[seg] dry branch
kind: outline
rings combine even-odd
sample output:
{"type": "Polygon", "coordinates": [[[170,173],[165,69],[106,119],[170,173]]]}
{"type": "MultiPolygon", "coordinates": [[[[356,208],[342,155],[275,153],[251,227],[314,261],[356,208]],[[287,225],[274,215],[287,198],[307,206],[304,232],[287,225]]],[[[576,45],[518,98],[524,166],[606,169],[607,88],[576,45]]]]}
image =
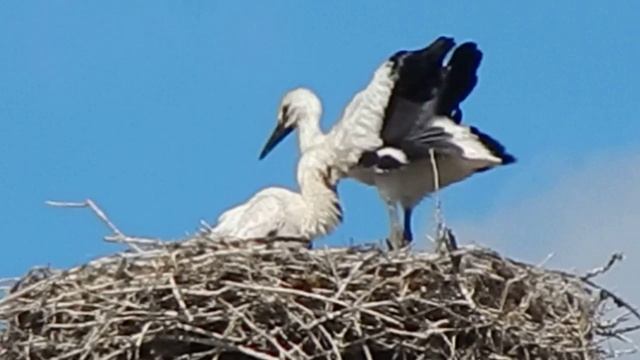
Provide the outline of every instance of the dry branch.
{"type": "MultiPolygon", "coordinates": [[[[625,341],[625,333],[637,330],[636,311],[620,298],[594,284],[592,277],[608,270],[619,257],[583,277],[513,261],[484,248],[463,247],[440,253],[401,251],[387,253],[375,247],[327,249],[281,248],[264,239],[246,243],[230,240],[213,240],[201,234],[184,241],[171,243],[141,242],[127,251],[92,261],[79,267],[63,271],[44,268],[34,269],[17,281],[0,301],[0,360],[89,359],[396,359],[604,359],[614,355],[605,342],[611,339],[625,341]],[[625,313],[614,317],[610,304],[621,306],[625,313]]],[[[74,205],[91,208],[124,242],[134,239],[123,235],[91,201],[74,205]]]]}
{"type": "Polygon", "coordinates": [[[128,252],[96,260],[83,266],[65,271],[35,269],[20,280],[0,303],[0,319],[6,323],[0,333],[1,359],[173,359],[177,358],[206,359],[242,354],[247,359],[310,359],[314,358],[383,359],[393,353],[407,359],[475,359],[504,358],[593,359],[606,357],[602,341],[635,329],[622,324],[624,318],[612,325],[602,313],[606,299],[577,276],[550,271],[505,259],[489,250],[465,247],[446,255],[403,251],[387,254],[376,248],[311,250],[271,248],[267,245],[257,245],[250,248],[212,242],[204,237],[136,253],[128,252]],[[460,260],[457,270],[450,259],[455,257],[460,260]]]}

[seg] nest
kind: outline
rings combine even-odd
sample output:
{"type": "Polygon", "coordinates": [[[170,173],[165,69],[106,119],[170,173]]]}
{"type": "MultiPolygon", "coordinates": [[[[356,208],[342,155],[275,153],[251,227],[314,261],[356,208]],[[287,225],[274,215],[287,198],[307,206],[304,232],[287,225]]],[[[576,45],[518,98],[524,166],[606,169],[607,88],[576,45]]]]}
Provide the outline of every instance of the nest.
{"type": "Polygon", "coordinates": [[[198,237],[187,241],[142,246],[65,271],[34,269],[17,282],[0,303],[0,359],[333,359],[601,359],[615,354],[605,350],[604,341],[634,329],[622,326],[627,316],[606,319],[611,297],[620,306],[624,302],[584,277],[544,269],[507,259],[487,249],[466,247],[440,253],[401,251],[389,253],[375,247],[323,249],[285,248],[262,243],[235,244],[198,237]]]}

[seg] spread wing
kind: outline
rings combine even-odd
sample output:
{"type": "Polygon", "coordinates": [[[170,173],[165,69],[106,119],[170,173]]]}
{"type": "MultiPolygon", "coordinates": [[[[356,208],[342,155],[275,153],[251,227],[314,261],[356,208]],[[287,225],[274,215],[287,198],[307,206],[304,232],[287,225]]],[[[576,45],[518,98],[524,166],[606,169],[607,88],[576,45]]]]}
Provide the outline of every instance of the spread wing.
{"type": "Polygon", "coordinates": [[[394,54],[378,68],[368,86],[357,94],[347,106],[340,120],[332,129],[327,138],[336,153],[336,158],[341,159],[342,170],[351,168],[354,164],[375,165],[380,159],[375,151],[385,148],[397,149],[408,160],[427,156],[429,148],[437,147],[448,148],[451,135],[443,128],[435,125],[433,119],[438,116],[447,116],[459,122],[461,115],[459,105],[469,94],[477,82],[476,72],[481,60],[482,54],[474,43],[464,43],[455,50],[447,66],[443,66],[444,59],[455,45],[454,39],[446,37],[439,37],[427,47],[413,51],[401,51],[394,54]]]}

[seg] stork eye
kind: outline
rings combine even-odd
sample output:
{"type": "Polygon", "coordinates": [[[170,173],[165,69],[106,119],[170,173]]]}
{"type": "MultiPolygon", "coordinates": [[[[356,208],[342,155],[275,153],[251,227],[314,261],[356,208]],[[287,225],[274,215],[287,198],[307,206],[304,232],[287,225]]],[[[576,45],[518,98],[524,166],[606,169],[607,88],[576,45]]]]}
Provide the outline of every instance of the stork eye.
{"type": "Polygon", "coordinates": [[[281,109],[281,117],[283,120],[287,118],[289,115],[290,105],[283,105],[281,109]]]}
{"type": "Polygon", "coordinates": [[[289,105],[283,105],[281,109],[280,115],[279,119],[281,124],[285,126],[292,126],[291,122],[293,121],[292,117],[294,112],[291,106],[289,105]]]}

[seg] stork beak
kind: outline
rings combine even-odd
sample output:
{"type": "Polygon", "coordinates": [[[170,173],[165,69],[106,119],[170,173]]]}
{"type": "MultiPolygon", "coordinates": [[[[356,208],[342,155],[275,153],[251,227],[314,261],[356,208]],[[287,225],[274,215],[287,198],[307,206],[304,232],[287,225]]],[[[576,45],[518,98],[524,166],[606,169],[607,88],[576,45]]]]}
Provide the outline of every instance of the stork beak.
{"type": "Polygon", "coordinates": [[[276,127],[270,137],[264,146],[259,156],[260,160],[264,159],[283,139],[293,131],[294,127],[292,126],[287,127],[280,123],[276,127]]]}

